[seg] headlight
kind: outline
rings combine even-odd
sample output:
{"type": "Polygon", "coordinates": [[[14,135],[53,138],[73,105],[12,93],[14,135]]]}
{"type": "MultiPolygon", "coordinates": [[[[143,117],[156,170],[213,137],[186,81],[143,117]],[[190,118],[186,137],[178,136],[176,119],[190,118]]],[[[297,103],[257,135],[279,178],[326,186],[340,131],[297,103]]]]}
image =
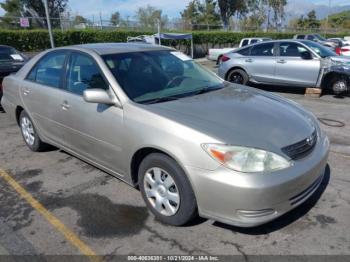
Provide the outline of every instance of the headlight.
{"type": "Polygon", "coordinates": [[[280,156],[274,153],[258,149],[246,147],[236,146],[232,146],[220,144],[203,144],[202,146],[205,151],[213,158],[225,166],[236,171],[247,173],[268,172],[279,170],[287,168],[291,166],[291,162],[280,156]]]}

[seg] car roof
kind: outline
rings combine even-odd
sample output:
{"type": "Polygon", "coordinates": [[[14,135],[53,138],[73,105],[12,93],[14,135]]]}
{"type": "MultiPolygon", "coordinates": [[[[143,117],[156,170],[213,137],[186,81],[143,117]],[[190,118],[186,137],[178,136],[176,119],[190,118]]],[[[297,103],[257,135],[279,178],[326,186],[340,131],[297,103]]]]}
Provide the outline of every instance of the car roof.
{"type": "Polygon", "coordinates": [[[13,47],[6,45],[0,45],[0,48],[12,48],[15,49],[13,47]]]}
{"type": "Polygon", "coordinates": [[[168,50],[173,50],[175,49],[159,45],[155,45],[140,43],[94,43],[90,44],[86,44],[76,45],[57,48],[60,49],[76,49],[84,51],[93,51],[101,55],[120,53],[138,52],[153,51],[168,50]]]}
{"type": "Polygon", "coordinates": [[[314,43],[314,42],[309,40],[303,39],[281,39],[277,40],[272,40],[256,43],[243,47],[240,49],[252,47],[253,46],[265,44],[270,43],[288,42],[302,43],[303,43],[303,44],[311,42],[314,43]]]}

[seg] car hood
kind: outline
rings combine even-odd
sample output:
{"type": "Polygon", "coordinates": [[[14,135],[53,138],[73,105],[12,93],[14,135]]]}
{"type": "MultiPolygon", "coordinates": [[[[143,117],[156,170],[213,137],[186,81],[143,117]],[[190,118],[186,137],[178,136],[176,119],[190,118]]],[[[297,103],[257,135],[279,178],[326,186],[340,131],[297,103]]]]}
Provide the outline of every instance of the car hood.
{"type": "MultiPolygon", "coordinates": [[[[158,114],[210,136],[218,142],[235,145],[249,146],[257,148],[268,149],[275,152],[280,150],[283,147],[298,142],[310,136],[314,130],[316,125],[310,114],[291,102],[278,96],[259,91],[252,88],[235,85],[230,86],[219,90],[204,94],[185,98],[169,102],[154,104],[150,105],[148,109],[158,114]]],[[[210,143],[214,141],[202,141],[210,143]]]]}

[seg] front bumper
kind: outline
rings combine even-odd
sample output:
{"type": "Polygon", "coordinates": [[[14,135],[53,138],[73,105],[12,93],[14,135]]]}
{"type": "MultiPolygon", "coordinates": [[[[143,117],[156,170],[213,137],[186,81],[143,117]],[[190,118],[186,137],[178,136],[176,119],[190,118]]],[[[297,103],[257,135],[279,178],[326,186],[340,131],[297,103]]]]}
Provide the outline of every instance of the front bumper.
{"type": "Polygon", "coordinates": [[[293,166],[287,169],[268,174],[244,174],[235,172],[224,167],[220,167],[214,171],[209,171],[192,167],[186,167],[192,183],[196,196],[200,216],[236,226],[245,227],[254,227],[271,221],[293,209],[307,200],[317,189],[321,183],[327,162],[329,150],[329,142],[328,137],[324,136],[319,138],[318,142],[313,150],[308,156],[303,159],[295,161],[293,166]]]}

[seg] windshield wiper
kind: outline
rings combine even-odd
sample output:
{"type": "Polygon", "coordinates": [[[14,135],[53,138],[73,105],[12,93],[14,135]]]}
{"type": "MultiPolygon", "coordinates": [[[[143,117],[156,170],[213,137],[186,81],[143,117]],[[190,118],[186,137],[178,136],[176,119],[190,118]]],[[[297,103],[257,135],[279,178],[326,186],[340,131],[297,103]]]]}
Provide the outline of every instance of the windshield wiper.
{"type": "Polygon", "coordinates": [[[169,97],[161,97],[147,100],[141,101],[138,103],[147,104],[152,104],[164,102],[171,101],[179,99],[179,97],[171,96],[167,96],[169,97]]]}
{"type": "Polygon", "coordinates": [[[194,95],[198,95],[207,93],[213,91],[218,90],[224,88],[224,86],[213,86],[209,87],[205,87],[198,90],[190,94],[194,95]]]}

